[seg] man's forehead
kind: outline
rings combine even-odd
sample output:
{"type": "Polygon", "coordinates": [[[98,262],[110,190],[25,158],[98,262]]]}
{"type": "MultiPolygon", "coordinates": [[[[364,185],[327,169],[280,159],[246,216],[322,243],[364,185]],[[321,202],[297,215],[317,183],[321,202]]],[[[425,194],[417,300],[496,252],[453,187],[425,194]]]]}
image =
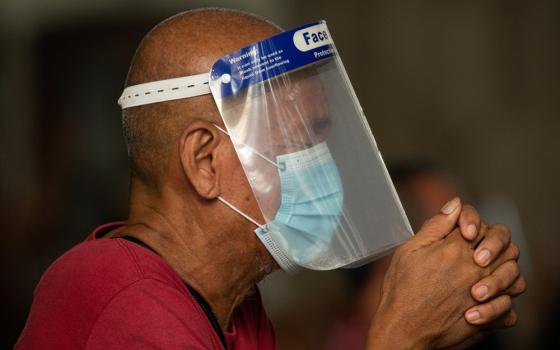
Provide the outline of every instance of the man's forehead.
{"type": "Polygon", "coordinates": [[[246,108],[247,99],[260,99],[263,100],[255,105],[268,109],[283,106],[282,102],[293,103],[302,103],[309,106],[326,103],[325,99],[323,83],[315,67],[306,67],[306,68],[284,74],[264,81],[239,91],[233,95],[224,99],[227,108],[246,108]],[[268,101],[273,104],[268,106],[263,101],[268,101]]]}

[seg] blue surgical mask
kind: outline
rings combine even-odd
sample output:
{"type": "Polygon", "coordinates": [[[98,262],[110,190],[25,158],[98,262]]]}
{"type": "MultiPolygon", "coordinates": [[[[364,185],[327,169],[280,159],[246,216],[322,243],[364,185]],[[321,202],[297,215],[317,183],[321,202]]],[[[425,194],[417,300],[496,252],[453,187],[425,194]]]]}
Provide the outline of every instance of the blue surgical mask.
{"type": "Polygon", "coordinates": [[[284,270],[294,270],[299,265],[305,265],[312,261],[320,258],[327,252],[339,224],[342,211],[343,199],[343,192],[338,170],[326,143],[322,142],[310,148],[297,152],[276,156],[276,163],[280,180],[281,192],[280,205],[273,220],[264,225],[260,225],[254,220],[220,197],[220,200],[252,222],[259,226],[255,231],[257,235],[275,259],[284,270]]]}

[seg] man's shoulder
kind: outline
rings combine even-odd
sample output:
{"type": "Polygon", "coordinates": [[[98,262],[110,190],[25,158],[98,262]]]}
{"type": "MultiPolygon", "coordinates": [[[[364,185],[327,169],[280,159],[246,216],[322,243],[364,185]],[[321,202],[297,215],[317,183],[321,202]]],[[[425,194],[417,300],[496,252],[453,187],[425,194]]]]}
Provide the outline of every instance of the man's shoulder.
{"type": "Polygon", "coordinates": [[[144,248],[122,239],[96,239],[83,242],[75,246],[57,259],[44,273],[36,289],[36,294],[43,292],[50,294],[63,295],[68,296],[75,295],[85,300],[84,295],[95,295],[95,301],[101,300],[105,297],[110,297],[122,289],[142,279],[155,279],[171,285],[177,285],[177,277],[163,260],[158,256],[144,248]]]}
{"type": "Polygon", "coordinates": [[[28,348],[35,344],[63,344],[73,347],[84,348],[90,333],[100,317],[109,311],[120,310],[134,310],[129,304],[133,302],[138,306],[150,298],[163,299],[173,302],[184,310],[191,306],[182,289],[177,287],[176,277],[162,259],[150,251],[131,242],[121,239],[100,239],[86,241],[75,246],[56,260],[43,275],[36,288],[33,302],[26,326],[21,336],[19,345],[23,348],[28,348]]]}
{"type": "Polygon", "coordinates": [[[85,289],[91,292],[98,292],[101,285],[105,289],[120,288],[142,277],[134,258],[119,241],[108,239],[99,240],[90,240],[80,243],[69,250],[52,263],[43,275],[37,289],[36,293],[43,289],[69,289],[74,293],[81,289],[85,289]]]}

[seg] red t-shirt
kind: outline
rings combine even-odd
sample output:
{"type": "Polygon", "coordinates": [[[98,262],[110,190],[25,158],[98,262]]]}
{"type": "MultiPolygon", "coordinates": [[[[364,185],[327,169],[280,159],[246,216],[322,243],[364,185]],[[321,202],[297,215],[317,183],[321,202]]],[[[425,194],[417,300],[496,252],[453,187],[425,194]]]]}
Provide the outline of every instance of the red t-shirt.
{"type": "MultiPolygon", "coordinates": [[[[112,239],[99,239],[106,233],[123,223],[114,223],[101,226],[90,235],[86,241],[76,246],[55,261],[45,272],[36,288],[29,317],[15,348],[22,349],[223,349],[222,342],[202,309],[179,276],[160,256],[137,244],[120,238],[112,239]]],[[[257,287],[234,312],[229,331],[224,333],[228,349],[276,349],[272,326],[264,310],[257,287]]]]}

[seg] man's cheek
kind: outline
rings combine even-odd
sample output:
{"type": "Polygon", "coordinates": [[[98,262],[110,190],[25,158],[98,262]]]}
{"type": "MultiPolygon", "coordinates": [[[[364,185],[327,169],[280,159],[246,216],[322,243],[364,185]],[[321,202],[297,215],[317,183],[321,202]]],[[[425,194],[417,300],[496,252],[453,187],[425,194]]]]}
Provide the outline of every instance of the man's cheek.
{"type": "Polygon", "coordinates": [[[263,172],[263,176],[266,180],[266,188],[262,188],[262,190],[259,194],[259,203],[264,216],[267,221],[271,221],[273,220],[280,205],[281,198],[281,194],[280,181],[278,173],[275,167],[271,167],[269,166],[267,171],[263,172]]]}
{"type": "MultiPolygon", "coordinates": [[[[247,175],[239,162],[239,166],[231,170],[232,178],[235,178],[238,185],[234,187],[235,191],[242,195],[245,200],[252,202],[250,206],[250,213],[255,218],[260,218],[261,214],[267,222],[273,220],[279,207],[281,195],[280,192],[280,182],[277,167],[271,164],[262,158],[254,156],[251,160],[250,169],[249,167],[247,175]]],[[[257,220],[264,225],[264,220],[257,220]]]]}

